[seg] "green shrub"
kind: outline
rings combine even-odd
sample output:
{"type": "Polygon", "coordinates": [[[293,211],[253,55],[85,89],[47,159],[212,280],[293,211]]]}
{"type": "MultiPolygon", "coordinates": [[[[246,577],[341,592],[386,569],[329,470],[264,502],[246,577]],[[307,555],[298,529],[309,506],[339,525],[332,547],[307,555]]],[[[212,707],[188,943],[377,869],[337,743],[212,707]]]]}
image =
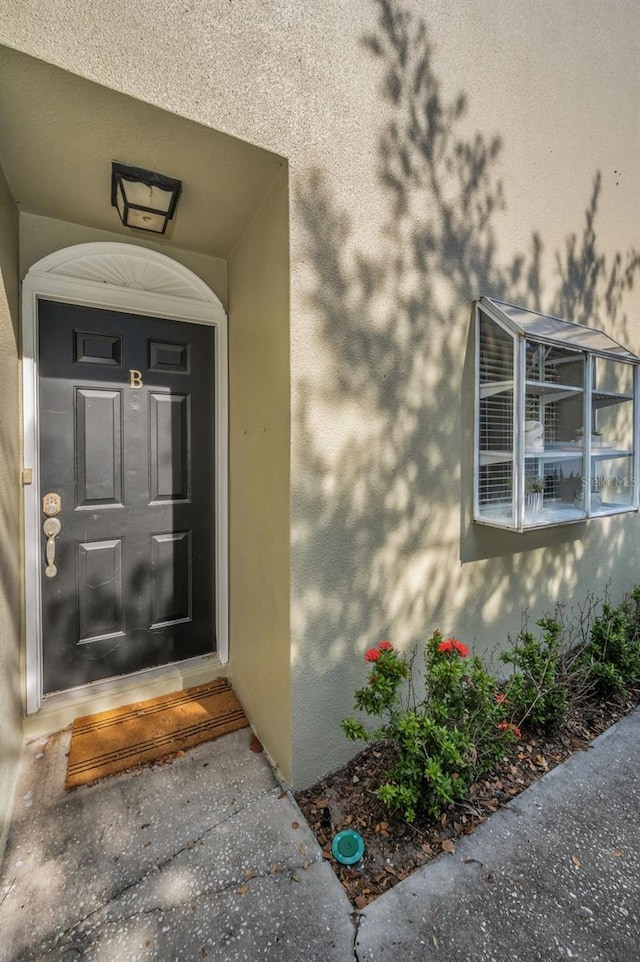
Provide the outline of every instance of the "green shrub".
{"type": "Polygon", "coordinates": [[[416,704],[409,693],[407,705],[402,702],[402,684],[405,679],[411,680],[409,663],[398,655],[388,641],[366,652],[365,659],[372,663],[367,686],[355,691],[355,707],[382,720],[383,724],[372,733],[354,719],[343,719],[343,734],[352,739],[386,738],[394,742],[395,761],[386,781],[377,792],[388,808],[400,810],[407,821],[413,821],[419,812],[437,816],[456,799],[464,796],[477,776],[491,769],[520,733],[506,718],[506,709],[496,681],[486,670],[478,658],[468,659],[468,648],[456,639],[444,639],[437,630],[425,644],[425,698],[416,704]]]}
{"type": "Polygon", "coordinates": [[[544,618],[535,623],[543,630],[540,639],[525,629],[517,636],[515,644],[500,656],[502,661],[513,666],[513,672],[505,685],[505,696],[513,719],[520,725],[526,722],[531,725],[537,725],[549,730],[559,727],[566,718],[569,704],[569,687],[562,670],[562,636],[563,628],[559,621],[551,618],[544,618]]]}
{"type": "Polygon", "coordinates": [[[539,620],[540,638],[524,629],[500,659],[514,670],[502,689],[479,658],[470,658],[466,645],[454,638],[444,639],[438,630],[427,640],[424,650],[424,699],[416,700],[412,662],[400,656],[387,640],[364,653],[370,668],[367,684],[355,692],[355,708],[379,720],[378,727],[370,731],[360,720],[345,718],[342,722],[343,733],[352,740],[389,739],[395,748],[394,762],[377,794],[391,810],[399,810],[409,822],[419,813],[437,816],[454,801],[465,796],[476,778],[492,769],[519,736],[521,723],[553,730],[565,721],[570,703],[597,694],[606,696],[623,690],[629,683],[640,681],[640,584],[616,609],[605,602],[600,615],[595,616],[596,601],[590,596],[571,623],[548,617],[539,620]]]}
{"type": "Polygon", "coordinates": [[[582,658],[582,664],[586,666],[590,678],[598,695],[608,697],[623,692],[629,684],[640,680],[640,586],[637,586],[628,598],[615,608],[606,602],[603,606],[601,615],[594,619],[591,629],[589,640],[582,658]]]}

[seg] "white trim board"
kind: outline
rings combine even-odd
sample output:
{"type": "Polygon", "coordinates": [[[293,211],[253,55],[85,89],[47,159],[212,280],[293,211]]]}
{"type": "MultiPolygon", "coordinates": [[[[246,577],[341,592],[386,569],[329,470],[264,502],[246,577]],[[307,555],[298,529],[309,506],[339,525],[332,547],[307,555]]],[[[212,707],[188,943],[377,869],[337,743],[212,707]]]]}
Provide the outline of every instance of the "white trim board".
{"type": "MultiPolygon", "coordinates": [[[[43,705],[42,624],[40,585],[42,566],[40,529],[41,519],[38,486],[39,472],[37,303],[40,298],[129,313],[209,325],[214,328],[216,368],[215,375],[216,455],[215,502],[215,575],[217,656],[222,665],[228,661],[229,633],[228,566],[228,329],[226,313],[217,296],[189,269],[158,252],[121,243],[102,242],[78,245],[55,252],[35,264],[28,272],[22,284],[24,467],[32,470],[33,483],[24,486],[26,634],[26,712],[31,715],[43,705]]],[[[112,679],[114,687],[122,684],[122,679],[112,679]]],[[[64,695],[57,693],[53,697],[60,699],[64,695]]],[[[112,680],[102,683],[108,687],[112,680]]]]}

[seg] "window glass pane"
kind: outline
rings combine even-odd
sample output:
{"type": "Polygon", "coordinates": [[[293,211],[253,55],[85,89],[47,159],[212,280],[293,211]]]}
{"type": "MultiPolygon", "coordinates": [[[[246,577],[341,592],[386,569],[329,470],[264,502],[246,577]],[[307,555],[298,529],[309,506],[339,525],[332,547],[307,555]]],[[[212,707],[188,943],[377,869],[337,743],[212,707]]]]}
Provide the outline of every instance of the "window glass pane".
{"type": "Polygon", "coordinates": [[[525,454],[525,526],[575,520],[585,515],[582,496],[583,486],[583,455],[574,455],[570,452],[559,452],[555,456],[550,452],[540,457],[529,457],[525,454]]]}
{"type": "Polygon", "coordinates": [[[482,312],[480,312],[480,327],[479,372],[480,382],[485,384],[500,381],[512,381],[514,368],[514,338],[500,327],[482,312]]]}
{"type": "Polygon", "coordinates": [[[479,488],[479,513],[482,518],[498,523],[513,524],[513,461],[508,459],[492,460],[491,454],[481,452],[478,484],[479,488]]]}
{"type": "Polygon", "coordinates": [[[591,511],[593,515],[633,505],[633,366],[608,359],[596,358],[594,364],[591,422],[592,428],[591,446],[592,452],[591,511]]]}
{"type": "Polygon", "coordinates": [[[539,377],[535,379],[527,379],[525,393],[524,454],[525,525],[530,526],[565,520],[570,521],[584,516],[582,497],[584,470],[584,449],[582,436],[576,433],[584,425],[584,390],[585,354],[533,343],[527,346],[527,373],[530,361],[539,377]]]}
{"type": "Polygon", "coordinates": [[[634,494],[633,483],[633,459],[628,456],[619,457],[611,456],[594,456],[592,459],[591,514],[602,514],[619,508],[632,506],[634,494]]]}
{"type": "Polygon", "coordinates": [[[626,363],[621,363],[611,359],[596,357],[594,361],[594,371],[593,386],[594,392],[621,394],[631,398],[633,393],[633,365],[626,363]]]}
{"type": "Polygon", "coordinates": [[[584,422],[584,392],[581,387],[584,376],[584,355],[579,354],[576,360],[572,359],[570,367],[572,379],[579,384],[552,384],[546,381],[535,381],[527,380],[525,392],[525,415],[524,438],[525,453],[548,453],[552,450],[560,450],[564,452],[574,450],[582,452],[582,433],[584,422]]]}
{"type": "Polygon", "coordinates": [[[498,523],[513,524],[513,390],[514,338],[480,311],[479,364],[479,451],[478,500],[480,516],[498,523]]]}
{"type": "Polygon", "coordinates": [[[561,384],[583,388],[584,384],[584,361],[585,355],[581,352],[550,346],[542,343],[526,340],[526,348],[525,375],[527,379],[539,383],[561,384]]]}
{"type": "Polygon", "coordinates": [[[633,400],[623,400],[616,403],[611,403],[611,398],[603,399],[594,394],[592,402],[592,454],[599,453],[604,454],[610,451],[623,451],[631,454],[633,450],[633,400]]]}
{"type": "Polygon", "coordinates": [[[545,315],[503,302],[487,299],[498,311],[502,313],[525,333],[534,337],[555,341],[556,343],[596,352],[608,353],[616,357],[627,357],[631,359],[638,359],[635,355],[601,330],[573,323],[569,321],[551,316],[545,315]]]}
{"type": "MultiPolygon", "coordinates": [[[[627,479],[626,485],[621,482],[623,488],[628,487],[633,461],[633,370],[630,365],[597,358],[594,365],[594,389],[592,395],[592,411],[591,415],[592,435],[591,445],[594,462],[593,477],[602,476],[606,481],[605,488],[617,487],[613,480],[617,477],[627,479]]],[[[607,489],[606,494],[611,495],[611,491],[607,489]]]]}

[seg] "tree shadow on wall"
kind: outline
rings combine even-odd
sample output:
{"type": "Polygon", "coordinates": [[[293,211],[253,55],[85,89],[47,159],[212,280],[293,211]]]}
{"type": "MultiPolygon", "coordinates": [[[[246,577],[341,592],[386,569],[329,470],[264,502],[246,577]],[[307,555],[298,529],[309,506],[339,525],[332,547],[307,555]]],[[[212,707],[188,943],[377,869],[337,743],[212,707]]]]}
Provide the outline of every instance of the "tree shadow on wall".
{"type": "MultiPolygon", "coordinates": [[[[336,713],[351,709],[351,689],[362,682],[362,667],[354,653],[388,635],[399,644],[411,644],[439,625],[446,631],[472,627],[477,640],[487,637],[493,624],[505,625],[526,607],[543,610],[558,593],[570,599],[578,580],[580,526],[522,536],[479,528],[471,520],[473,405],[473,353],[468,326],[460,324],[460,308],[482,293],[589,324],[601,310],[624,332],[623,300],[640,268],[639,254],[617,255],[611,268],[598,251],[595,225],[601,189],[600,175],[595,176],[582,233],[571,236],[557,257],[558,289],[546,296],[541,283],[542,238],[534,233],[528,250],[504,264],[498,258],[494,221],[505,204],[502,185],[493,172],[502,142],[479,133],[470,139],[458,132],[468,106],[464,93],[447,103],[436,74],[426,24],[405,12],[395,0],[375,0],[379,15],[376,33],[363,41],[383,72],[382,94],[391,114],[379,139],[379,178],[391,210],[376,256],[353,253],[348,219],[337,208],[322,172],[313,171],[296,195],[296,209],[306,237],[305,259],[311,268],[308,296],[329,374],[301,385],[295,423],[297,464],[294,473],[294,634],[306,638],[294,670],[324,677],[314,706],[305,692],[307,714],[327,712],[327,691],[333,692],[336,713]],[[360,429],[344,444],[335,461],[325,462],[311,431],[313,406],[330,405],[336,414],[357,408],[360,429]],[[479,559],[501,556],[498,564],[479,559]]],[[[589,530],[592,548],[603,547],[597,576],[607,581],[629,538],[625,526],[601,523],[599,535],[589,530]]],[[[349,754],[336,731],[334,756],[349,754]]]]}

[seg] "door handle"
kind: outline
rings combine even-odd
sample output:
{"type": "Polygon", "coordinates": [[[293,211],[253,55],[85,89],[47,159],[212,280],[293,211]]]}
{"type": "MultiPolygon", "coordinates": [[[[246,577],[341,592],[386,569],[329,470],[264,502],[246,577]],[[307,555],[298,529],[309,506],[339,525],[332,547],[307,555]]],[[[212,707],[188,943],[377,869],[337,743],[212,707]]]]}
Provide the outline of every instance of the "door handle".
{"type": "Polygon", "coordinates": [[[62,526],[58,517],[49,517],[44,522],[43,527],[43,531],[47,539],[45,550],[46,563],[45,572],[46,577],[51,578],[55,577],[57,573],[57,568],[55,564],[55,539],[60,532],[62,526]]]}

